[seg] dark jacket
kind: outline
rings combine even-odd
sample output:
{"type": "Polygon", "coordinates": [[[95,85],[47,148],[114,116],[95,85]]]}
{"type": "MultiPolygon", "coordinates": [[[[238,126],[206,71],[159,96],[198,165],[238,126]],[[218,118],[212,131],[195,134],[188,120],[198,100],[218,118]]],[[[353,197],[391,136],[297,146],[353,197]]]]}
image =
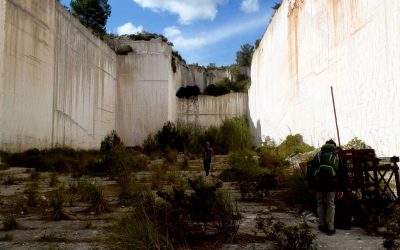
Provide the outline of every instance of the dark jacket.
{"type": "MultiPolygon", "coordinates": [[[[309,186],[309,188],[314,189],[318,191],[325,192],[334,192],[338,191],[339,192],[344,191],[345,187],[345,173],[341,159],[339,157],[339,165],[336,174],[336,176],[323,179],[317,179],[313,176],[315,171],[319,166],[319,161],[317,160],[319,152],[313,159],[312,161],[308,162],[307,167],[307,179],[309,186]]],[[[326,144],[322,147],[332,147],[332,144],[326,144]]]]}

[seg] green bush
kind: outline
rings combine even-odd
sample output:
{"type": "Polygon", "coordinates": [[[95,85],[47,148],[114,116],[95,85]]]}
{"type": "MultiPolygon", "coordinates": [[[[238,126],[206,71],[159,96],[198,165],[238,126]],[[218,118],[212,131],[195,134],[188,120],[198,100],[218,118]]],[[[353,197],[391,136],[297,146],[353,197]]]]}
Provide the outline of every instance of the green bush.
{"type": "Polygon", "coordinates": [[[170,250],[175,249],[171,241],[167,232],[160,231],[154,218],[156,217],[154,206],[149,208],[142,205],[130,216],[123,218],[112,227],[111,226],[111,231],[108,237],[108,241],[113,248],[124,249],[135,249],[139,250],[146,249],[161,249],[170,250]]]}
{"type": "Polygon", "coordinates": [[[28,206],[36,206],[38,203],[38,184],[34,182],[32,183],[30,183],[26,184],[24,192],[26,194],[27,198],[27,202],[28,206]]]}
{"type": "Polygon", "coordinates": [[[293,154],[304,153],[314,150],[314,148],[303,142],[303,137],[299,134],[294,135],[288,135],[284,141],[277,147],[276,144],[271,138],[267,137],[266,136],[265,141],[257,150],[259,158],[259,162],[261,166],[271,168],[274,172],[278,170],[289,163],[286,160],[286,158],[293,154]]]}
{"type": "Polygon", "coordinates": [[[119,46],[116,50],[116,54],[121,55],[127,55],[131,52],[133,52],[133,50],[131,46],[127,45],[123,45],[119,46]]]}
{"type": "Polygon", "coordinates": [[[212,126],[206,129],[203,128],[194,124],[186,124],[179,122],[175,125],[174,123],[168,122],[159,130],[155,136],[149,136],[144,143],[143,147],[146,154],[151,156],[164,154],[170,149],[175,149],[186,154],[201,154],[205,144],[208,140],[217,153],[224,154],[234,151],[251,148],[253,139],[246,118],[226,119],[220,127],[212,126]]]}
{"type": "Polygon", "coordinates": [[[217,96],[225,95],[226,94],[230,92],[228,88],[225,84],[211,84],[207,86],[204,91],[204,95],[217,96]]]}
{"type": "Polygon", "coordinates": [[[55,187],[59,182],[58,176],[57,172],[51,172],[50,177],[49,186],[51,187],[55,187]]]}
{"type": "Polygon", "coordinates": [[[3,153],[5,161],[11,166],[24,166],[30,168],[34,168],[38,171],[52,171],[64,173],[72,172],[78,174],[87,174],[87,168],[90,163],[99,157],[99,153],[97,151],[89,150],[76,150],[69,148],[55,148],[51,149],[40,150],[36,149],[31,149],[24,152],[18,153],[3,153]]]}
{"type": "Polygon", "coordinates": [[[115,130],[113,130],[110,134],[106,135],[104,139],[102,140],[100,150],[102,152],[109,152],[115,150],[117,150],[124,147],[124,146],[121,139],[120,138],[117,134],[115,130]]]}
{"type": "Polygon", "coordinates": [[[288,135],[284,141],[278,146],[278,149],[281,155],[285,158],[293,154],[304,153],[314,150],[314,148],[308,144],[304,143],[302,135],[298,134],[294,134],[296,135],[288,135]]]}
{"type": "Polygon", "coordinates": [[[356,137],[355,137],[348,142],[348,143],[343,146],[343,149],[347,150],[350,149],[371,149],[371,147],[365,143],[365,142],[360,139],[356,137]]]}
{"type": "Polygon", "coordinates": [[[161,152],[160,151],[160,147],[156,138],[154,135],[149,135],[145,140],[143,144],[143,150],[146,155],[150,156],[150,158],[154,159],[159,156],[160,156],[161,152]]]}
{"type": "Polygon", "coordinates": [[[178,153],[176,149],[167,149],[164,154],[165,160],[167,164],[171,164],[171,165],[176,163],[177,159],[178,153]]]}
{"type": "Polygon", "coordinates": [[[316,235],[312,232],[310,228],[305,222],[299,225],[293,226],[287,226],[282,222],[278,221],[274,221],[274,219],[271,215],[266,216],[262,216],[258,215],[256,219],[256,228],[261,231],[265,234],[267,239],[272,240],[277,244],[277,249],[294,250],[309,250],[316,249],[314,242],[316,235]]]}
{"type": "Polygon", "coordinates": [[[3,230],[5,231],[9,231],[13,230],[20,229],[20,227],[17,221],[16,216],[15,214],[9,214],[5,216],[3,222],[3,230]]]}
{"type": "Polygon", "coordinates": [[[177,149],[180,142],[180,137],[179,137],[177,129],[174,123],[167,121],[169,122],[165,123],[161,130],[156,133],[155,139],[156,139],[161,150],[164,151],[168,149],[177,149]]]}
{"type": "Polygon", "coordinates": [[[201,93],[199,87],[196,85],[192,86],[181,87],[177,92],[176,95],[179,98],[188,98],[186,99],[193,97],[199,96],[201,93]]]}
{"type": "Polygon", "coordinates": [[[220,182],[207,182],[200,178],[196,178],[188,181],[193,190],[186,193],[183,187],[174,185],[171,191],[165,192],[156,192],[161,199],[137,199],[141,201],[134,211],[133,214],[117,223],[111,230],[109,241],[114,246],[133,249],[161,249],[190,248],[190,244],[200,237],[204,239],[209,237],[218,238],[220,242],[226,239],[231,239],[233,234],[237,232],[240,216],[226,193],[219,190],[222,185],[220,182]]]}
{"type": "Polygon", "coordinates": [[[220,142],[219,140],[220,145],[216,145],[221,153],[227,153],[240,150],[249,149],[252,145],[253,138],[246,118],[235,118],[233,119],[225,120],[220,128],[220,142]]]}
{"type": "Polygon", "coordinates": [[[90,205],[86,210],[88,212],[94,212],[95,214],[99,214],[110,211],[108,202],[107,201],[104,195],[104,191],[102,187],[96,183],[92,182],[89,182],[86,187],[86,191],[89,199],[90,205]]]}
{"type": "Polygon", "coordinates": [[[278,183],[274,175],[269,173],[264,172],[259,166],[256,159],[256,154],[250,151],[239,151],[241,152],[232,153],[229,158],[229,162],[230,168],[224,170],[221,174],[220,178],[227,180],[237,180],[239,189],[241,193],[242,199],[255,199],[260,200],[269,193],[269,191],[277,187],[278,183]]]}
{"type": "Polygon", "coordinates": [[[52,210],[49,216],[49,219],[54,221],[63,220],[69,219],[69,216],[66,215],[63,210],[64,204],[66,200],[65,195],[65,189],[64,191],[63,187],[52,192],[50,196],[50,206],[52,210]]]}

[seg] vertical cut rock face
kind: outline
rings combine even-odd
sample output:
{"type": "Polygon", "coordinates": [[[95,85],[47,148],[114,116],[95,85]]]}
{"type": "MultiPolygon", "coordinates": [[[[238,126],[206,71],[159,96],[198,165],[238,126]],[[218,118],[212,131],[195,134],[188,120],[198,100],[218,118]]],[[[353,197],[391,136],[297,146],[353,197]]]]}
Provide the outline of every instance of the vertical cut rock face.
{"type": "Polygon", "coordinates": [[[307,143],[318,146],[330,138],[337,138],[331,97],[330,86],[333,86],[342,145],[354,137],[359,137],[374,148],[379,155],[392,155],[400,153],[400,36],[399,28],[400,22],[400,0],[284,0],[280,8],[275,14],[254,55],[252,63],[252,85],[249,91],[249,115],[256,137],[260,140],[267,135],[279,141],[289,134],[301,133],[307,143]]]}

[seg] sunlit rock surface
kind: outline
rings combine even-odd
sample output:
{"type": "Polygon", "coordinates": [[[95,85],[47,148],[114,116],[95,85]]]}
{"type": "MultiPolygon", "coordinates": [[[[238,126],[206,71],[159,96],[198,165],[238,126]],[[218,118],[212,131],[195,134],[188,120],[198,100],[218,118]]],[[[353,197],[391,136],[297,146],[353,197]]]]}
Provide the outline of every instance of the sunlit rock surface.
{"type": "Polygon", "coordinates": [[[400,1],[394,0],[284,0],[281,7],[275,14],[254,55],[252,63],[252,85],[249,92],[249,109],[251,123],[259,141],[266,136],[270,136],[279,141],[283,139],[289,134],[301,133],[306,142],[319,147],[326,139],[337,138],[331,97],[330,86],[334,89],[338,120],[342,145],[357,136],[376,149],[378,155],[387,155],[400,154],[400,101],[399,97],[400,83],[400,1]]]}

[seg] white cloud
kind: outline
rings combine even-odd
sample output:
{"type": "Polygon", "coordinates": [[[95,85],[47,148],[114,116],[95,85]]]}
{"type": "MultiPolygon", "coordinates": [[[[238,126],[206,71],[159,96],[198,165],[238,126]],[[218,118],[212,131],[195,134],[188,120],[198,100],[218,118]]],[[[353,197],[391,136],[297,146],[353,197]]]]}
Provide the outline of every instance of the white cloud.
{"type": "Polygon", "coordinates": [[[135,26],[130,22],[127,23],[121,26],[117,27],[117,33],[118,35],[131,34],[135,34],[139,33],[143,31],[143,26],[135,26]]]}
{"type": "Polygon", "coordinates": [[[149,8],[154,11],[166,11],[179,16],[179,23],[184,24],[189,24],[196,20],[213,20],[217,13],[217,5],[223,2],[223,0],[134,0],[137,4],[144,8],[149,8]]]}
{"type": "Polygon", "coordinates": [[[246,13],[250,13],[257,12],[259,9],[259,0],[243,0],[241,4],[241,10],[246,13]]]}
{"type": "Polygon", "coordinates": [[[250,30],[254,29],[254,28],[266,26],[268,19],[266,15],[262,15],[253,19],[238,20],[236,22],[217,27],[215,29],[202,33],[196,35],[192,37],[185,36],[178,28],[174,26],[168,27],[164,29],[164,34],[174,45],[175,49],[184,51],[203,47],[207,45],[216,43],[229,38],[235,36],[245,33],[250,30]]]}
{"type": "Polygon", "coordinates": [[[180,35],[181,35],[181,31],[175,26],[171,26],[164,29],[164,34],[167,38],[171,38],[171,39],[180,35]]]}

